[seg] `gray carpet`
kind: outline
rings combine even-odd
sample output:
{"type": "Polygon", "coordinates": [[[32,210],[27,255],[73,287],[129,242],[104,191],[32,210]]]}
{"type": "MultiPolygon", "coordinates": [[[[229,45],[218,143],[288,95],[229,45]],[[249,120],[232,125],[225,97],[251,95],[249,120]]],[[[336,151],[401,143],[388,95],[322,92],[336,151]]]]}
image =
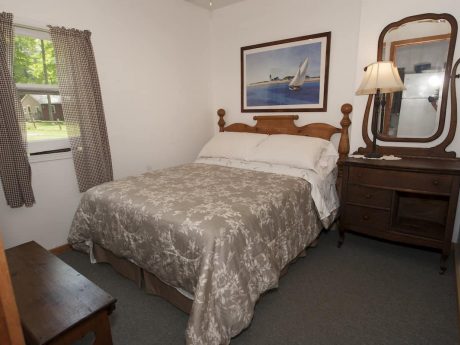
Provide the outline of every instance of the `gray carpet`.
{"type": "MultiPolygon", "coordinates": [[[[439,253],[398,245],[350,234],[349,233],[341,250],[336,247],[337,232],[330,232],[321,236],[318,248],[307,250],[307,256],[291,266],[287,275],[281,279],[279,288],[265,295],[257,305],[251,326],[231,341],[232,345],[252,344],[277,345],[315,344],[340,345],[376,344],[381,345],[417,344],[444,345],[459,344],[455,276],[452,259],[445,275],[438,275],[439,253]]],[[[90,265],[87,255],[75,252],[69,252],[60,256],[63,260],[118,299],[116,311],[111,316],[112,331],[115,345],[184,344],[184,334],[188,316],[160,298],[146,294],[132,283],[119,275],[107,264],[90,265]]],[[[86,338],[78,344],[88,344],[90,339],[86,338]]]]}

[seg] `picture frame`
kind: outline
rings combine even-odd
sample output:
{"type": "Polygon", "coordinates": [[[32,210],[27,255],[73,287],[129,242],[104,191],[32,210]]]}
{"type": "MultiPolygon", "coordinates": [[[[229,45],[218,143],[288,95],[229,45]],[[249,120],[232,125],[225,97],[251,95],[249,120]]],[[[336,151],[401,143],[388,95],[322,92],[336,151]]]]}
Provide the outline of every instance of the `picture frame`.
{"type": "Polygon", "coordinates": [[[327,103],[329,68],[331,32],[320,33],[248,46],[241,48],[241,112],[323,112],[327,111],[327,103]]]}

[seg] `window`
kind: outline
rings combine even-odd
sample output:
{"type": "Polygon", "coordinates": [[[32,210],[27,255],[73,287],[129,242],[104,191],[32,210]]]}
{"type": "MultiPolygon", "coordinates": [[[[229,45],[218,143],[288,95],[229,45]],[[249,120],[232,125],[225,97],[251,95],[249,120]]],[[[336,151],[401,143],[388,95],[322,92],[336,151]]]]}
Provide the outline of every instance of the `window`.
{"type": "Polygon", "coordinates": [[[67,149],[70,145],[64,123],[61,99],[59,93],[56,72],[55,52],[48,33],[40,31],[15,27],[15,46],[13,70],[13,75],[25,115],[29,153],[36,154],[40,152],[67,149]]]}

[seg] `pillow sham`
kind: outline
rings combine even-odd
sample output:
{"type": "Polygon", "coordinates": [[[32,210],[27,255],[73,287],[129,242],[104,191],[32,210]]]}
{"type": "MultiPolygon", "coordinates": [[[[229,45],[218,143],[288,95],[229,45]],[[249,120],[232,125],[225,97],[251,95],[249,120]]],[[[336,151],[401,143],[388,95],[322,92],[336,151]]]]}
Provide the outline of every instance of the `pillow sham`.
{"type": "Polygon", "coordinates": [[[237,132],[220,132],[213,137],[208,143],[204,145],[198,156],[199,158],[204,157],[210,157],[225,158],[243,160],[247,160],[252,151],[263,141],[267,139],[270,135],[264,134],[237,132]]]}
{"type": "Polygon", "coordinates": [[[326,140],[314,137],[291,135],[278,134],[272,135],[257,146],[248,157],[248,160],[259,162],[264,162],[274,164],[280,164],[296,168],[307,169],[313,170],[322,177],[327,176],[334,168],[339,156],[337,151],[332,143],[326,140]]]}

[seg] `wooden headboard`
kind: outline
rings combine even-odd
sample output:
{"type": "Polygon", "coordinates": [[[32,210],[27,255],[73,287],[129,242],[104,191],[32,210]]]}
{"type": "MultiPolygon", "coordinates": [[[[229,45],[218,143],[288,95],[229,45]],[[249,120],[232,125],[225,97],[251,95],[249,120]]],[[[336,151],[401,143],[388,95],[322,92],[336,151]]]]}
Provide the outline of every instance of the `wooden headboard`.
{"type": "Polygon", "coordinates": [[[294,121],[298,119],[299,115],[254,116],[253,119],[257,121],[255,125],[251,126],[241,123],[236,123],[226,126],[224,118],[225,114],[225,110],[219,109],[217,113],[219,117],[218,124],[221,132],[227,131],[230,132],[242,132],[272,134],[284,134],[308,136],[321,138],[326,140],[330,140],[332,136],[337,133],[341,133],[338,150],[340,157],[339,162],[343,161],[348,155],[350,149],[348,128],[352,124],[349,115],[352,110],[352,105],[347,103],[341,106],[341,111],[343,115],[340,123],[341,128],[335,127],[329,124],[323,123],[313,123],[299,127],[295,125],[294,121]]]}

